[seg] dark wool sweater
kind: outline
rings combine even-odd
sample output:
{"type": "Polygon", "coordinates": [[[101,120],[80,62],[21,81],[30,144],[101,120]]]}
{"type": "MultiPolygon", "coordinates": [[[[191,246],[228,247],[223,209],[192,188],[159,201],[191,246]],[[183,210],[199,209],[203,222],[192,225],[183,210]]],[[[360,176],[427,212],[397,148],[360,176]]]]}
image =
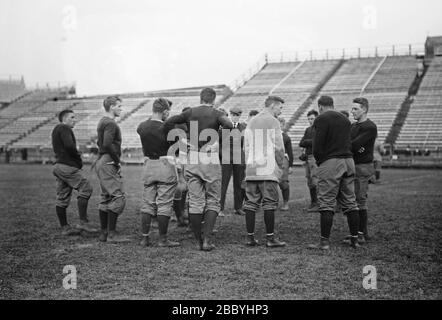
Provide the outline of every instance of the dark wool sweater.
{"type": "Polygon", "coordinates": [[[162,121],[154,120],[148,120],[141,123],[140,124],[137,129],[137,133],[139,134],[141,140],[144,156],[155,159],[165,155],[166,157],[170,144],[167,140],[167,137],[164,130],[164,125],[162,121]]]}
{"type": "Polygon", "coordinates": [[[353,123],[351,126],[351,138],[353,157],[356,165],[357,164],[372,163],[373,159],[374,144],[377,136],[377,126],[369,119],[368,119],[360,123],[353,123]]]}
{"type": "Polygon", "coordinates": [[[98,139],[97,144],[99,148],[99,155],[107,154],[111,157],[115,164],[119,164],[120,160],[121,152],[121,144],[122,142],[121,131],[115,120],[108,117],[103,117],[99,122],[97,128],[98,139]]]}
{"type": "Polygon", "coordinates": [[[53,148],[56,158],[56,163],[64,164],[81,169],[82,167],[82,160],[76,146],[76,140],[72,129],[68,126],[62,123],[60,123],[53,128],[52,135],[52,144],[53,148]]]}
{"type": "Polygon", "coordinates": [[[313,150],[313,154],[318,165],[319,165],[329,159],[334,158],[352,158],[350,134],[351,124],[347,117],[341,113],[334,110],[328,110],[317,117],[314,122],[313,127],[314,132],[312,144],[313,150]]]}

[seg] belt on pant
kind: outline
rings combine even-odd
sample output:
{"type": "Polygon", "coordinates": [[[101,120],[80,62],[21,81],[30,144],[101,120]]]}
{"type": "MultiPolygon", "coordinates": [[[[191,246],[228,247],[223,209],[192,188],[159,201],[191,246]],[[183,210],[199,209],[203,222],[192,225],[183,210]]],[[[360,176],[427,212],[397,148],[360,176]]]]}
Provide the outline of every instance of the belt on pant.
{"type": "Polygon", "coordinates": [[[144,159],[147,160],[161,160],[163,159],[172,160],[176,159],[172,156],[145,156],[144,159]]]}
{"type": "Polygon", "coordinates": [[[175,157],[171,156],[157,156],[149,157],[145,156],[144,158],[146,163],[147,160],[161,160],[165,159],[167,160],[173,165],[176,177],[177,177],[177,182],[179,179],[179,177],[176,165],[176,161],[175,157]]]}

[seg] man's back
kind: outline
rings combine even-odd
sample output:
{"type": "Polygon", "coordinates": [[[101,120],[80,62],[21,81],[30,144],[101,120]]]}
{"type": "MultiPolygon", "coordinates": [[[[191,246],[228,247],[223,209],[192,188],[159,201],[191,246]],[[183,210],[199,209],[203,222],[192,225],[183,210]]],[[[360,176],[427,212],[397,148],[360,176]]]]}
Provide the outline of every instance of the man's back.
{"type": "Polygon", "coordinates": [[[60,123],[53,128],[52,135],[52,140],[53,150],[56,156],[56,162],[79,168],[83,167],[82,166],[82,161],[81,157],[76,148],[76,141],[72,129],[68,126],[62,123],[60,123]]]}
{"type": "Polygon", "coordinates": [[[278,181],[280,176],[285,152],[281,129],[279,121],[272,115],[268,111],[264,110],[254,117],[248,124],[245,131],[245,139],[246,173],[246,180],[271,180],[278,181]]]}
{"type": "MultiPolygon", "coordinates": [[[[165,124],[165,132],[168,133],[175,125],[184,123],[186,124],[190,134],[190,142],[193,143],[192,138],[195,138],[195,132],[197,134],[196,138],[199,138],[202,131],[206,129],[214,129],[217,133],[221,125],[222,126],[231,129],[233,128],[232,122],[226,118],[222,112],[209,105],[200,105],[202,106],[193,107],[178,115],[173,116],[168,119],[165,124]],[[194,132],[195,123],[197,123],[198,131],[194,132]]],[[[202,148],[211,139],[209,138],[203,141],[198,141],[198,150],[202,148]]],[[[211,141],[213,144],[215,141],[211,141]]]]}
{"type": "Polygon", "coordinates": [[[144,155],[148,157],[157,157],[166,156],[168,150],[169,144],[163,128],[163,122],[158,120],[147,120],[139,124],[137,129],[137,133],[139,134],[141,141],[144,155]]]}
{"type": "Polygon", "coordinates": [[[313,137],[313,154],[318,164],[318,165],[327,160],[333,158],[352,158],[350,133],[351,125],[350,121],[341,113],[333,110],[328,110],[317,117],[314,122],[313,127],[314,132],[313,137]]]}
{"type": "Polygon", "coordinates": [[[99,148],[99,155],[106,154],[106,153],[110,155],[114,161],[114,162],[119,163],[119,158],[121,155],[121,144],[122,140],[121,135],[121,131],[115,120],[108,117],[103,117],[99,122],[97,128],[98,139],[97,140],[97,144],[99,148]]]}

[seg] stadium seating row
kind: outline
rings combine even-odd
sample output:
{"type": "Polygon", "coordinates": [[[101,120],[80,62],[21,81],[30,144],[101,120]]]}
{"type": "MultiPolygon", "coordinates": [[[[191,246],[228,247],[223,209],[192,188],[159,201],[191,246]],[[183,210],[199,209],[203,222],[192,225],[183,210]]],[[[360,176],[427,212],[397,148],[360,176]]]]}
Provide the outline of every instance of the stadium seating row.
{"type": "MultiPolygon", "coordinates": [[[[350,111],[353,98],[360,96],[368,98],[370,105],[369,118],[377,124],[379,139],[385,141],[416,74],[417,64],[415,57],[407,56],[356,58],[344,61],[323,87],[318,96],[324,94],[334,97],[336,109],[350,111]]],[[[33,128],[39,128],[13,143],[13,147],[50,146],[50,133],[57,122],[55,116],[60,110],[71,107],[76,111],[77,124],[74,130],[79,145],[84,145],[96,136],[96,126],[103,113],[102,98],[74,99],[43,103],[51,96],[46,92],[36,92],[13,103],[8,107],[0,111],[0,144],[16,139],[33,128]]],[[[249,111],[253,109],[259,110],[263,107],[264,101],[269,93],[283,97],[286,102],[284,106],[282,116],[288,121],[324,79],[339,66],[341,60],[316,60],[300,62],[269,63],[241,87],[220,106],[227,111],[236,105],[243,109],[242,121],[246,120],[249,111]]],[[[442,127],[442,115],[439,110],[442,103],[442,76],[442,57],[436,57],[427,72],[398,139],[398,146],[414,145],[424,146],[441,144],[442,139],[438,126],[442,127]]],[[[124,99],[123,108],[125,113],[119,121],[123,135],[123,148],[139,148],[140,144],[136,129],[139,123],[150,117],[153,100],[160,95],[173,101],[172,115],[179,112],[186,106],[196,106],[199,102],[199,88],[189,88],[133,95],[124,99]]],[[[317,99],[305,110],[300,108],[298,115],[302,112],[288,132],[292,140],[295,151],[307,125],[306,112],[317,107],[317,99]]],[[[224,100],[222,88],[218,88],[217,104],[224,100]]]]}
{"type": "MultiPolygon", "coordinates": [[[[102,104],[103,97],[89,99],[77,99],[61,100],[54,102],[48,102],[33,110],[32,116],[22,118],[8,126],[9,130],[15,130],[14,132],[23,134],[24,130],[30,126],[46,121],[46,123],[37,129],[11,145],[14,148],[31,148],[36,147],[43,148],[47,148],[51,146],[51,141],[50,136],[53,128],[59,122],[55,115],[63,109],[72,108],[75,112],[77,122],[74,129],[78,145],[85,145],[95,140],[97,124],[104,113],[102,104]]],[[[140,148],[140,144],[136,129],[139,123],[147,119],[151,114],[154,96],[140,94],[136,97],[123,98],[122,108],[123,112],[121,116],[118,120],[122,131],[123,141],[122,148],[140,148]]],[[[171,115],[178,113],[185,107],[198,106],[200,89],[190,90],[185,89],[172,91],[172,96],[168,97],[159,92],[155,93],[173,101],[171,115]]],[[[218,103],[223,99],[222,88],[219,89],[216,102],[218,103]]],[[[17,138],[17,136],[6,136],[1,141],[5,140],[7,142],[17,138]]]]}
{"type": "Polygon", "coordinates": [[[410,110],[396,142],[396,147],[404,149],[408,147],[426,149],[424,148],[433,149],[442,147],[442,65],[442,57],[435,57],[432,61],[421,84],[419,91],[412,104],[410,110]]]}
{"type": "Polygon", "coordinates": [[[363,92],[369,93],[372,92],[384,92],[387,88],[389,91],[402,92],[407,92],[417,72],[418,65],[415,57],[411,56],[393,56],[387,58],[371,80],[363,92]]]}
{"type": "Polygon", "coordinates": [[[65,108],[70,102],[61,102],[49,101],[58,96],[59,92],[56,90],[50,90],[48,91],[36,91],[11,104],[0,111],[0,146],[3,146],[33,130],[33,129],[51,118],[58,112],[65,108]]]}
{"type": "Polygon", "coordinates": [[[22,96],[26,93],[26,90],[25,85],[23,81],[15,80],[0,80],[0,103],[8,103],[13,101],[22,96]]]}

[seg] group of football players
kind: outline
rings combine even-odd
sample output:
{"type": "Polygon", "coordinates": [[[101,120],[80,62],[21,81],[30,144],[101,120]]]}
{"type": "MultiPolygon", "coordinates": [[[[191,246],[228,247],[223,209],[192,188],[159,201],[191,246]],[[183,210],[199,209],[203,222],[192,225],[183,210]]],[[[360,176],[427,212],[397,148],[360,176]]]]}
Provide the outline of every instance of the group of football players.
{"type": "MultiPolygon", "coordinates": [[[[151,246],[150,231],[153,219],[157,222],[159,235],[158,247],[177,247],[180,243],[167,238],[170,219],[175,218],[179,226],[185,226],[188,220],[199,250],[210,251],[215,248],[213,237],[217,216],[226,216],[225,201],[230,179],[233,173],[234,213],[245,217],[247,236],[246,246],[257,246],[258,242],[255,238],[255,215],[259,208],[263,210],[266,233],[265,246],[272,248],[287,245],[275,237],[275,215],[279,206],[279,190],[283,197],[282,211],[289,210],[289,174],[293,165],[292,141],[284,131],[285,121],[280,116],[285,100],[277,96],[268,96],[261,110],[250,112],[247,123],[240,122],[241,108],[233,107],[227,112],[215,106],[216,92],[211,88],[204,88],[200,94],[200,105],[186,108],[174,116],[170,116],[173,102],[164,98],[158,98],[152,103],[152,117],[140,123],[137,129],[144,156],[144,164],[140,176],[143,183],[142,204],[140,211],[141,246],[151,246]],[[185,201],[188,200],[188,209],[185,217],[185,201]]],[[[367,193],[370,180],[374,174],[374,153],[377,127],[367,116],[369,108],[367,99],[360,97],[354,98],[351,113],[355,121],[351,123],[347,116],[335,110],[332,97],[320,96],[317,110],[308,111],[307,117],[310,124],[299,144],[305,151],[300,159],[304,162],[311,202],[308,212],[319,212],[321,234],[319,242],[308,247],[314,249],[329,250],[332,224],[337,204],[347,218],[350,235],[342,240],[355,249],[368,241],[367,193]]],[[[124,211],[126,200],[121,173],[121,131],[115,119],[121,115],[123,100],[117,96],[110,96],[103,100],[104,114],[97,126],[98,159],[92,165],[100,182],[101,196],[99,211],[100,228],[96,228],[88,219],[88,202],[92,192],[91,184],[82,172],[82,162],[73,131],[76,121],[74,111],[70,109],[59,112],[60,123],[52,131],[52,142],[56,160],[53,170],[57,183],[56,211],[63,235],[75,235],[81,232],[99,232],[99,241],[112,243],[127,242],[131,239],[117,232],[117,220],[124,211]],[[77,200],[80,222],[74,228],[67,223],[66,209],[70,202],[72,190],[77,190],[77,200]]]]}

